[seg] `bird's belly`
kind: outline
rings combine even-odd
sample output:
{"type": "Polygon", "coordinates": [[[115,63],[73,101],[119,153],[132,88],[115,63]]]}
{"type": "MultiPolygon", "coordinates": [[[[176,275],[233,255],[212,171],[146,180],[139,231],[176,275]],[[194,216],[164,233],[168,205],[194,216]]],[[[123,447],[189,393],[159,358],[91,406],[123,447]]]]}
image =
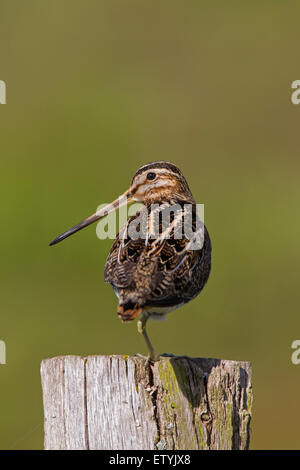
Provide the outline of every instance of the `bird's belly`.
{"type": "MultiPolygon", "coordinates": [[[[149,306],[145,305],[142,310],[146,312],[149,314],[149,318],[150,318],[157,321],[165,321],[166,319],[166,315],[171,312],[184,305],[184,302],[181,303],[176,305],[170,306],[153,306],[149,305],[149,306]]],[[[119,299],[120,295],[119,289],[115,286],[112,285],[114,292],[118,299],[119,299]]]]}
{"type": "Polygon", "coordinates": [[[172,311],[182,306],[184,304],[182,303],[177,305],[165,307],[161,307],[157,306],[158,307],[150,306],[144,306],[143,310],[147,312],[149,315],[151,319],[158,321],[162,321],[166,320],[166,315],[172,311]]]}

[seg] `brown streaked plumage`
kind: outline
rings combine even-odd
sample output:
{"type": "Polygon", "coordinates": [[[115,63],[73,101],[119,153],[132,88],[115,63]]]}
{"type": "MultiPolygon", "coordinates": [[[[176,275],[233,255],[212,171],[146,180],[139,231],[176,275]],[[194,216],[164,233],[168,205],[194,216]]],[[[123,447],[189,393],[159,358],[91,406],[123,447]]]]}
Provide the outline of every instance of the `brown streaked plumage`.
{"type": "Polygon", "coordinates": [[[162,161],[150,163],[141,167],[133,177],[130,187],[125,193],[112,203],[55,239],[51,244],[55,244],[79,230],[110,213],[130,201],[138,201],[143,203],[143,209],[130,218],[116,237],[106,261],[104,277],[106,282],[110,283],[119,299],[118,314],[123,321],[130,321],[138,317],[138,331],[143,334],[150,353],[150,360],[157,360],[158,357],[151,344],[145,329],[148,318],[161,319],[169,312],[185,304],[197,296],[203,288],[208,279],[211,266],[211,242],[205,226],[201,225],[201,246],[191,250],[190,239],[185,236],[177,238],[178,231],[187,216],[179,208],[189,207],[193,231],[198,227],[197,222],[196,205],[187,183],[179,169],[172,163],[162,161]],[[135,238],[130,231],[133,223],[139,227],[144,219],[146,223],[146,236],[135,238]],[[175,203],[179,209],[178,215],[171,212],[170,223],[167,227],[163,225],[163,218],[175,203]],[[150,237],[155,226],[154,219],[158,220],[159,236],[150,237]]]}

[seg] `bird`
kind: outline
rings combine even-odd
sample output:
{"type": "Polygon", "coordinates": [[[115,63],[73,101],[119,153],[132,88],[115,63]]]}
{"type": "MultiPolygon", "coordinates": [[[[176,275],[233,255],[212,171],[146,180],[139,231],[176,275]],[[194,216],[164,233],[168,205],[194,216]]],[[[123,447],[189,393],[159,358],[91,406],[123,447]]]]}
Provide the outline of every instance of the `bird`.
{"type": "Polygon", "coordinates": [[[185,177],[175,164],[165,161],[155,161],[141,166],[134,175],[129,188],[115,200],[53,240],[49,246],[55,245],[78,231],[99,220],[127,204],[138,201],[143,207],[129,218],[116,236],[106,260],[104,272],[104,281],[110,284],[118,298],[117,314],[124,323],[137,319],[137,330],[144,338],[148,351],[148,358],[151,363],[159,360],[162,355],[157,354],[146,331],[147,319],[163,320],[168,313],[188,303],[201,292],[208,280],[211,269],[211,255],[212,249],[210,237],[207,228],[197,215],[197,206],[185,177]],[[182,230],[184,222],[190,220],[190,235],[182,230]]]}

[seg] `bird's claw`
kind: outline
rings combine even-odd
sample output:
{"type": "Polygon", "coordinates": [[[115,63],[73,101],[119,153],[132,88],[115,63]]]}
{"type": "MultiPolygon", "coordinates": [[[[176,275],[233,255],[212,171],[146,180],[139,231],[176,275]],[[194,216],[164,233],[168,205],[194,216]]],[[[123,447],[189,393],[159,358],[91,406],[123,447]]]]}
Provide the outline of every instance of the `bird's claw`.
{"type": "Polygon", "coordinates": [[[148,356],[145,356],[139,353],[137,353],[136,352],[135,357],[143,358],[142,359],[146,360],[147,365],[148,364],[152,364],[159,361],[160,360],[160,356],[156,354],[152,354],[148,356]]]}
{"type": "Polygon", "coordinates": [[[141,358],[147,360],[148,358],[148,357],[143,355],[139,353],[137,353],[133,356],[136,357],[141,358]]]}
{"type": "Polygon", "coordinates": [[[163,353],[159,355],[161,356],[159,357],[176,357],[174,354],[170,353],[163,353]]]}
{"type": "Polygon", "coordinates": [[[160,357],[168,357],[176,359],[184,359],[182,358],[191,359],[188,356],[184,355],[175,355],[171,353],[164,353],[160,354],[160,357]]]}

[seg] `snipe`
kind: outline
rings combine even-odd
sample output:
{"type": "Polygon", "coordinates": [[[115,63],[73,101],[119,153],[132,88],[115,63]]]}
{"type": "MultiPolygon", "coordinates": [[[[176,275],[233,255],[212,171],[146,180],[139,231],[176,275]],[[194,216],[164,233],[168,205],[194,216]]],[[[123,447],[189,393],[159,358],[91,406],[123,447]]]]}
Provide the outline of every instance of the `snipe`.
{"type": "Polygon", "coordinates": [[[133,201],[143,202],[143,208],[128,220],[117,236],[108,255],[105,267],[105,281],[111,284],[119,300],[118,315],[124,321],[130,321],[138,317],[138,330],[144,337],[152,362],[159,358],[152,346],[146,331],[146,323],[149,318],[162,319],[169,312],[185,304],[197,296],[203,288],[208,279],[211,266],[211,243],[206,227],[202,224],[198,224],[199,220],[196,213],[196,204],[186,181],[179,169],[172,163],[161,161],[142,166],[134,175],[129,189],[110,204],[53,240],[50,245],[56,244],[69,236],[126,204],[133,201]],[[192,237],[186,235],[186,230],[182,230],[185,220],[190,220],[192,237]],[[196,238],[198,237],[198,245],[190,244],[196,238]],[[166,227],[165,220],[170,221],[166,227]],[[130,230],[133,226],[135,230],[130,230]]]}

